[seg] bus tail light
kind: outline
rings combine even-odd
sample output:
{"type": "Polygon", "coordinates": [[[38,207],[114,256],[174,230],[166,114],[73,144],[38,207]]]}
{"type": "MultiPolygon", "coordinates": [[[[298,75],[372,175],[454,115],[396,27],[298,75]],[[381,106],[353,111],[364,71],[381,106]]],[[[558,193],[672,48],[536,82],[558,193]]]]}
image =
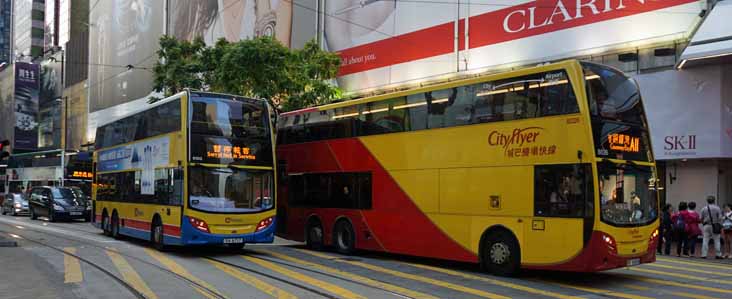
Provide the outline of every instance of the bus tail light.
{"type": "Polygon", "coordinates": [[[604,234],[602,234],[602,239],[606,245],[607,245],[609,250],[613,253],[617,254],[617,245],[615,240],[611,236],[604,234]]]}
{"type": "Polygon", "coordinates": [[[188,218],[191,225],[195,228],[201,231],[208,233],[210,233],[209,227],[205,221],[192,217],[189,216],[188,218]]]}
{"type": "Polygon", "coordinates": [[[256,228],[256,232],[263,230],[268,227],[273,223],[274,219],[274,217],[269,217],[259,222],[256,228]]]}

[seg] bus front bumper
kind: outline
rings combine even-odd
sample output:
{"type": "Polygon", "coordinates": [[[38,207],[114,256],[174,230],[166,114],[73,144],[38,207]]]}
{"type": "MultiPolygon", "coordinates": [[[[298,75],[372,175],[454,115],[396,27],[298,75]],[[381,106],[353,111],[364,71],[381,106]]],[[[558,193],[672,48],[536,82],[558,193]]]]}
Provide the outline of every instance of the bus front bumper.
{"type": "Polygon", "coordinates": [[[245,234],[212,234],[201,231],[193,227],[189,222],[188,217],[184,216],[182,220],[181,231],[181,238],[182,245],[222,245],[227,244],[236,245],[238,244],[243,245],[247,243],[272,243],[274,240],[274,235],[276,224],[276,219],[269,226],[262,230],[257,232],[245,234]]]}
{"type": "MultiPolygon", "coordinates": [[[[632,255],[622,255],[617,254],[617,247],[614,249],[612,244],[608,244],[604,239],[605,233],[598,231],[593,231],[592,235],[582,251],[576,256],[565,262],[553,265],[525,265],[524,267],[528,269],[550,270],[578,272],[594,272],[626,267],[655,262],[656,258],[656,249],[658,238],[649,241],[647,251],[632,255]]],[[[615,242],[614,246],[618,246],[615,242]]]]}

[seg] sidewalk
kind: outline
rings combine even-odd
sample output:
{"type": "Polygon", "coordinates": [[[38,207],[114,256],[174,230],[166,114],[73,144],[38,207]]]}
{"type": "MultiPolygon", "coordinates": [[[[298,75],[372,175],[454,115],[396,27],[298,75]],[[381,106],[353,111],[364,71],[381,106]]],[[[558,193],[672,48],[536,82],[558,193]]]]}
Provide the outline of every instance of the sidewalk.
{"type": "Polygon", "coordinates": [[[671,255],[661,255],[657,254],[657,256],[665,256],[677,258],[693,260],[698,261],[702,261],[718,263],[723,264],[728,264],[732,265],[732,258],[724,259],[716,259],[715,257],[716,251],[715,253],[713,242],[710,242],[709,247],[709,251],[707,255],[706,259],[702,259],[701,256],[702,249],[701,238],[696,245],[695,255],[690,257],[677,257],[676,253],[676,249],[677,243],[673,242],[671,246],[671,255]]]}
{"type": "MultiPolygon", "coordinates": [[[[35,255],[30,251],[25,249],[23,246],[29,246],[21,241],[18,241],[17,247],[0,247],[0,298],[8,299],[23,298],[55,299],[56,298],[78,298],[73,292],[71,286],[67,287],[64,284],[64,278],[62,273],[58,273],[46,260],[35,255]]],[[[0,234],[0,243],[9,239],[0,234]]]]}

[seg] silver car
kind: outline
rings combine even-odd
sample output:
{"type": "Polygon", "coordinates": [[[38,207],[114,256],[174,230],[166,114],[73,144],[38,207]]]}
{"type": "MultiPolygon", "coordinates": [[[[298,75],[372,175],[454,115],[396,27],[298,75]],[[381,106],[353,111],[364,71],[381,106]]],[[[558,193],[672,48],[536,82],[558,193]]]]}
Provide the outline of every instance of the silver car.
{"type": "Polygon", "coordinates": [[[28,202],[26,198],[25,198],[23,194],[15,193],[10,193],[12,194],[7,194],[0,210],[3,215],[9,214],[14,216],[21,215],[28,215],[29,213],[28,202]]]}

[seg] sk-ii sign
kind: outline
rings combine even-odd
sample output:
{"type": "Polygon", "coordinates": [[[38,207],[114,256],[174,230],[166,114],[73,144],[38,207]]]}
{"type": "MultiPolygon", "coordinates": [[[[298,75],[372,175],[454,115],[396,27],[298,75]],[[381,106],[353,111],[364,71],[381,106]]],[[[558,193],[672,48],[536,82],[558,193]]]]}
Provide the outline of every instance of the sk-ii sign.
{"type": "Polygon", "coordinates": [[[691,156],[696,155],[697,145],[697,135],[677,135],[675,136],[665,136],[664,141],[664,146],[665,154],[671,156],[691,156]]]}

